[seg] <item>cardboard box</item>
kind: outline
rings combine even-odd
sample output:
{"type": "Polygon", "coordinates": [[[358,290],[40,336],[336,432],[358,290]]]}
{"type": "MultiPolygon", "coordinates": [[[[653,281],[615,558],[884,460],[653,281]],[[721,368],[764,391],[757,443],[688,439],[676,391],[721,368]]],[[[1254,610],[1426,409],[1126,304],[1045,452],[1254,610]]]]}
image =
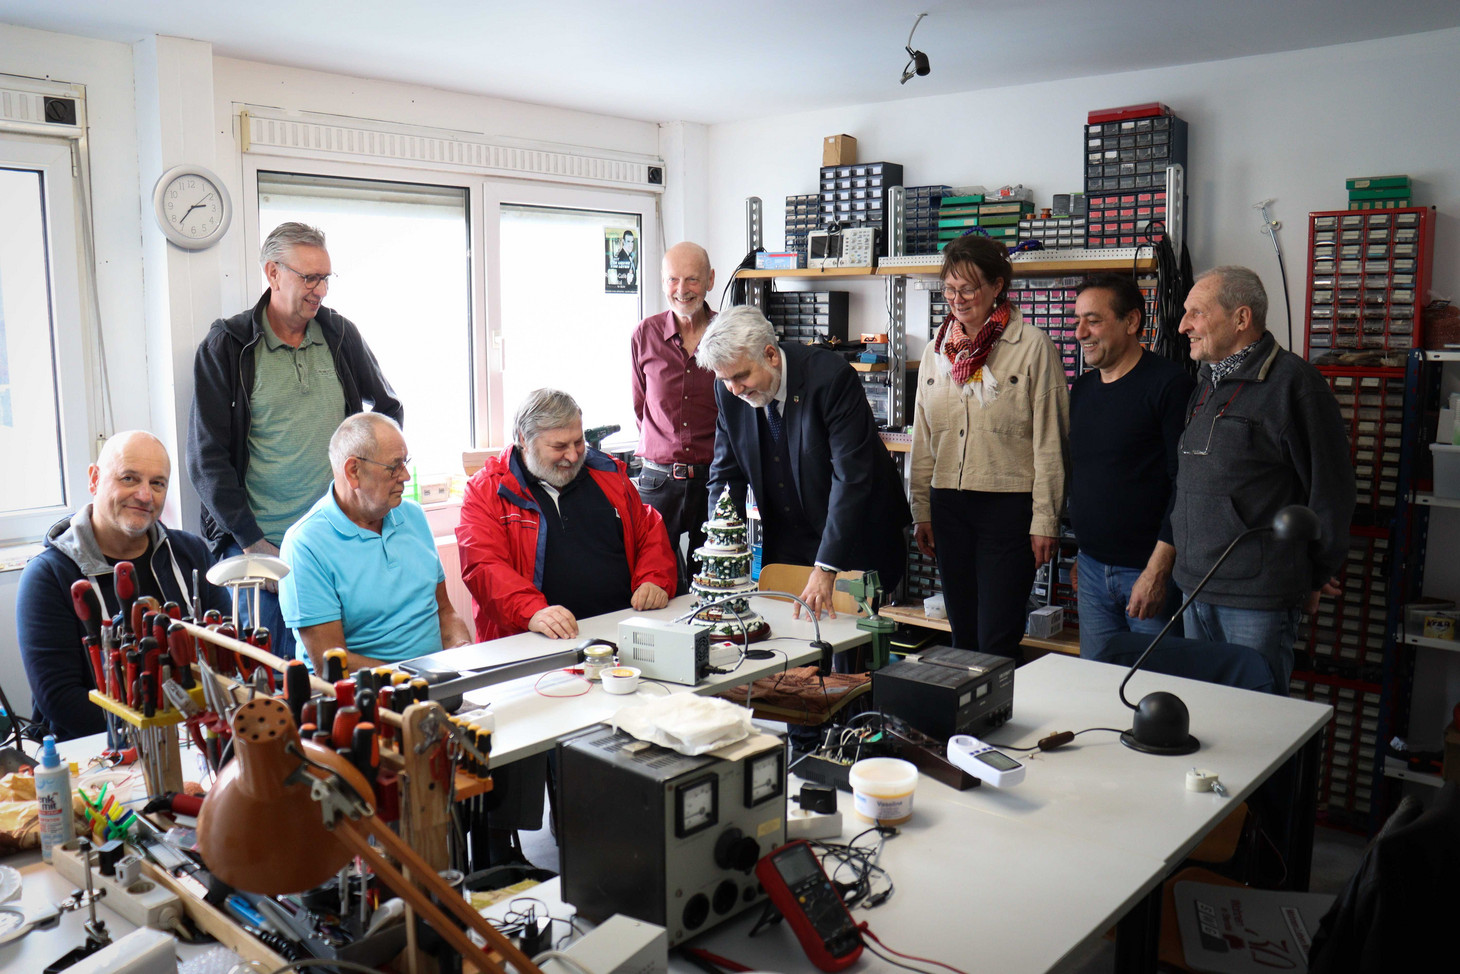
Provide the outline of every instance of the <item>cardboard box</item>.
{"type": "Polygon", "coordinates": [[[857,161],[857,144],[855,138],[844,134],[825,137],[823,145],[823,166],[851,165],[857,161]]]}

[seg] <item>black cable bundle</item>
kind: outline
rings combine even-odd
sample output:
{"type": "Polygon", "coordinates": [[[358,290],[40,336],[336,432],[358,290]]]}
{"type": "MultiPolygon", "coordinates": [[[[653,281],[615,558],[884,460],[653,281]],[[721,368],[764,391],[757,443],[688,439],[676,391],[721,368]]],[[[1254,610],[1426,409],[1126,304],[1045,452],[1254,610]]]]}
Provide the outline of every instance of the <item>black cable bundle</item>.
{"type": "MultiPolygon", "coordinates": [[[[1184,302],[1192,286],[1193,276],[1189,253],[1184,245],[1178,262],[1163,222],[1154,220],[1146,225],[1144,233],[1146,243],[1141,245],[1151,247],[1157,262],[1156,310],[1149,327],[1154,335],[1151,347],[1155,353],[1178,363],[1190,374],[1195,375],[1197,365],[1191,359],[1188,339],[1179,332],[1179,325],[1184,313],[1184,302]]],[[[1133,265],[1133,275],[1139,278],[1139,273],[1133,265]]]]}

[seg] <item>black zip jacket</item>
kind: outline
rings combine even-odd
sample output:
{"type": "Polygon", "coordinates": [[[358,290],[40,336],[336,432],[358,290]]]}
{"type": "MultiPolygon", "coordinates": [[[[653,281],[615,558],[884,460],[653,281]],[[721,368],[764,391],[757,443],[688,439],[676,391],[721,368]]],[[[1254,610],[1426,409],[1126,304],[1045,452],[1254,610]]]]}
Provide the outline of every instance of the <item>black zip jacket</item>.
{"type": "MultiPolygon", "coordinates": [[[[262,338],[262,316],[271,296],[267,290],[252,309],[229,318],[216,320],[196,351],[194,366],[194,394],[188,430],[186,464],[190,480],[202,499],[201,529],[216,556],[234,539],[244,548],[264,537],[249,506],[245,479],[249,460],[248,441],[251,419],[250,398],[255,376],[254,345],[262,338]]],[[[345,396],[346,416],[361,411],[364,405],[403,424],[403,408],[355,324],[322,304],[316,314],[345,396]]]]}

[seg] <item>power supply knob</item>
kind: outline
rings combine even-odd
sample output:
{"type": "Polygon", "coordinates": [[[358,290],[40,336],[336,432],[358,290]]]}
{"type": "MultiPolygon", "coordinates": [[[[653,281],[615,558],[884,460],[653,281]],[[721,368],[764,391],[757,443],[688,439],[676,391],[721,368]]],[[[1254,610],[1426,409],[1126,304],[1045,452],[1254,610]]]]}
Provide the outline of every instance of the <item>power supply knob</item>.
{"type": "Polygon", "coordinates": [[[760,858],[760,846],[756,840],[747,836],[737,828],[731,828],[721,835],[716,843],[714,857],[716,862],[721,868],[749,872],[760,858]]]}

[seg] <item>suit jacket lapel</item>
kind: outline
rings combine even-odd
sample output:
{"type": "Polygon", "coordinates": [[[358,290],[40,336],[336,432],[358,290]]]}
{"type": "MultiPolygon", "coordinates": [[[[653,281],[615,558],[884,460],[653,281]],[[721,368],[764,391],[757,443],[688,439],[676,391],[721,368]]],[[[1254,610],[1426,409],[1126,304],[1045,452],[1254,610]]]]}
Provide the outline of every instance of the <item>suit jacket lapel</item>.
{"type": "Polygon", "coordinates": [[[787,394],[783,415],[783,427],[788,436],[788,457],[790,461],[791,471],[798,498],[802,498],[800,463],[804,416],[802,398],[806,380],[805,369],[800,367],[803,363],[791,361],[791,357],[783,344],[783,353],[785,357],[787,394]]]}

